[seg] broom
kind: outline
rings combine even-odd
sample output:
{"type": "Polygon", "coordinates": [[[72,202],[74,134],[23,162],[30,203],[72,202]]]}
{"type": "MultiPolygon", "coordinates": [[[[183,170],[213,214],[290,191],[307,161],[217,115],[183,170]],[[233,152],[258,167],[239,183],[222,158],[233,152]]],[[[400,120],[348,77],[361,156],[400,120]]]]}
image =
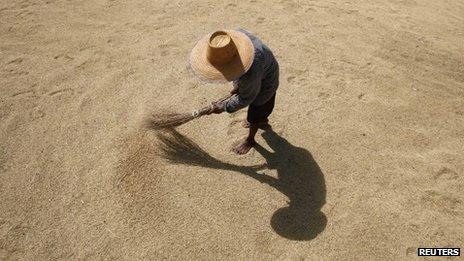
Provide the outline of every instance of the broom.
{"type": "MultiPolygon", "coordinates": [[[[199,118],[205,115],[208,115],[211,109],[212,109],[212,105],[209,105],[196,110],[190,113],[162,113],[152,114],[150,118],[146,119],[145,124],[148,128],[155,130],[167,129],[176,127],[186,123],[194,119],[199,118]]],[[[216,101],[216,103],[224,101],[231,97],[234,94],[230,94],[216,101]]]]}

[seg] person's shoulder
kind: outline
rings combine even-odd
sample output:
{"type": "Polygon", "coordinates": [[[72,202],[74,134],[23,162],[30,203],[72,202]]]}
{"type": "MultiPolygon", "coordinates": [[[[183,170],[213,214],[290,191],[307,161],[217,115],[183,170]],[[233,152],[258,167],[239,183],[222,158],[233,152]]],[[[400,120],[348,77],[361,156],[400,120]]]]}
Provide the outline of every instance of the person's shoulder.
{"type": "Polygon", "coordinates": [[[239,27],[235,29],[235,30],[243,33],[250,37],[256,38],[254,34],[250,31],[246,29],[239,27]]]}
{"type": "Polygon", "coordinates": [[[258,37],[252,32],[246,29],[242,28],[238,28],[235,30],[243,33],[250,38],[250,39],[255,47],[259,49],[263,44],[260,38],[258,37]]]}

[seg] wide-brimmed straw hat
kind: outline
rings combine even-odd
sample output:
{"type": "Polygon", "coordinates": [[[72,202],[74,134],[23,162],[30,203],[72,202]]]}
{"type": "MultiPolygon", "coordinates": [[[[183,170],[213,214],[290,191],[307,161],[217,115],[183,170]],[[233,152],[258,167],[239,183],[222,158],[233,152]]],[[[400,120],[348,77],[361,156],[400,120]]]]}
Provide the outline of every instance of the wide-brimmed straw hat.
{"type": "Polygon", "coordinates": [[[200,39],[191,51],[189,62],[191,67],[196,75],[203,80],[212,81],[233,81],[248,71],[253,62],[254,56],[254,47],[249,37],[240,31],[232,30],[220,30],[207,35],[200,39]]]}

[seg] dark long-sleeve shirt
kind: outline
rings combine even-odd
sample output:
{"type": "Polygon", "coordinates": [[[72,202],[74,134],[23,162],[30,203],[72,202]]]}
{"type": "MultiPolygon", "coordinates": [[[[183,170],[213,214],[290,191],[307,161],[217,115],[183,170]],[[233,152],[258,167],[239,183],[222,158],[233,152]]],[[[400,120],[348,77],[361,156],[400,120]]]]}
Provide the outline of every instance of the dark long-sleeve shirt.
{"type": "Polygon", "coordinates": [[[227,112],[231,113],[243,108],[251,104],[255,106],[259,106],[267,102],[275,93],[279,84],[279,66],[271,50],[258,38],[247,31],[239,28],[237,30],[246,34],[251,40],[253,44],[255,53],[254,59],[251,67],[246,73],[233,82],[234,87],[238,89],[238,93],[227,100],[223,104],[227,112]]]}

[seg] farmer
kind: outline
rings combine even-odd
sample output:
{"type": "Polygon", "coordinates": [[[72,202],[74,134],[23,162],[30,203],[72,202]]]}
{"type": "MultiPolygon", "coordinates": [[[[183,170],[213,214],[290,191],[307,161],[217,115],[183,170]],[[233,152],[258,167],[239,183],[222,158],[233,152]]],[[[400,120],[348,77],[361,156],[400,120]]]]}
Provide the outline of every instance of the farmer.
{"type": "Polygon", "coordinates": [[[232,97],[224,101],[213,103],[210,113],[219,114],[223,112],[233,113],[248,106],[247,118],[243,126],[249,129],[248,136],[234,145],[233,151],[239,154],[245,154],[255,145],[255,136],[259,127],[267,125],[269,116],[273,111],[276,93],[279,83],[279,66],[272,52],[260,39],[243,29],[235,30],[221,30],[205,36],[195,45],[190,54],[190,65],[196,75],[200,78],[210,82],[233,82],[232,97]]]}

